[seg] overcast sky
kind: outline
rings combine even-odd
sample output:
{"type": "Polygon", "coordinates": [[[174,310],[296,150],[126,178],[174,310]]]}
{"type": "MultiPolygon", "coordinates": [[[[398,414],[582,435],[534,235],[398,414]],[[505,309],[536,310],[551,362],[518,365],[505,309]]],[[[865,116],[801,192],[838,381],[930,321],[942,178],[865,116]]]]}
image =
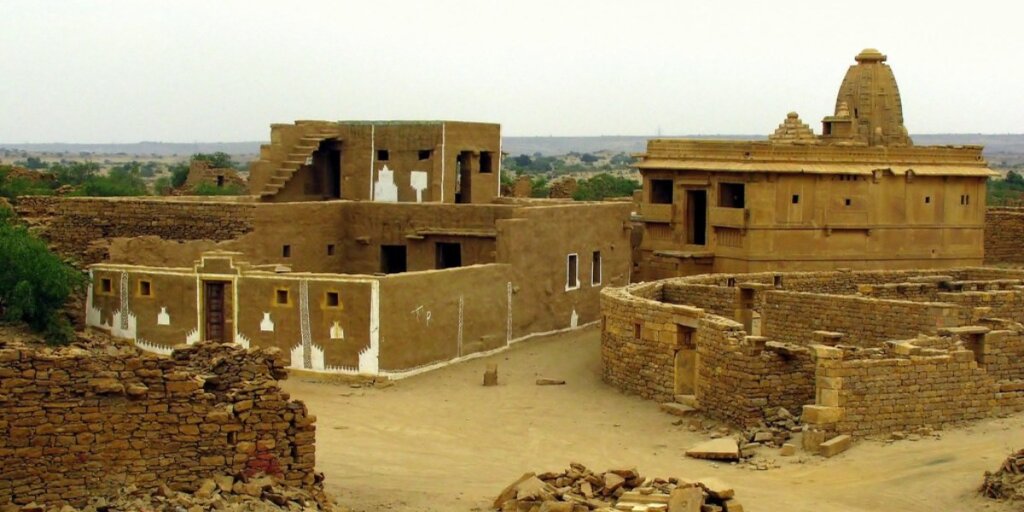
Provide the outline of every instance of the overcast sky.
{"type": "Polygon", "coordinates": [[[911,133],[1024,133],[1024,8],[1020,2],[774,1],[491,1],[487,0],[402,2],[382,0],[304,2],[274,1],[0,1],[0,142],[265,141],[271,123],[307,119],[441,119],[500,122],[506,135],[768,134],[794,109],[818,133],[822,116],[831,113],[840,81],[859,50],[872,46],[887,54],[901,89],[907,127],[911,133]]]}

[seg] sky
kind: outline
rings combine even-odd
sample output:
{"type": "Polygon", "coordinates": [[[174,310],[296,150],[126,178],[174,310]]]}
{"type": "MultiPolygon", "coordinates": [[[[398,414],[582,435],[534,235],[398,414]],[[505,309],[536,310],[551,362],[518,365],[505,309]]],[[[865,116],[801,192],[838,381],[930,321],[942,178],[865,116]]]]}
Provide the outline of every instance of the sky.
{"type": "Polygon", "coordinates": [[[839,84],[854,56],[868,46],[887,54],[900,87],[907,129],[913,133],[1024,133],[1023,2],[976,0],[970,2],[824,1],[631,1],[493,0],[367,1],[116,1],[0,0],[0,143],[65,142],[72,143],[242,141],[269,139],[269,124],[300,119],[442,119],[501,123],[504,136],[543,136],[768,134],[793,110],[818,133],[822,116],[832,113],[839,84]]]}

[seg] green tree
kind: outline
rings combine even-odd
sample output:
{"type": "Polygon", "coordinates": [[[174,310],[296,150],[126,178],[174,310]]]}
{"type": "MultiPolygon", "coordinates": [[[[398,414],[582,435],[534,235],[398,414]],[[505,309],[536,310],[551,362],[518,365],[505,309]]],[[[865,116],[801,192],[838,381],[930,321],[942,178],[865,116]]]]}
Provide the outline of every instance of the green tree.
{"type": "Polygon", "coordinates": [[[54,192],[47,184],[21,177],[16,177],[12,175],[13,168],[9,166],[0,166],[0,196],[13,201],[19,196],[38,195],[50,195],[54,192]]]}
{"type": "Polygon", "coordinates": [[[530,196],[534,198],[545,198],[549,196],[550,188],[548,179],[544,177],[536,177],[531,180],[531,192],[530,196]]]}
{"type": "Polygon", "coordinates": [[[598,156],[588,153],[583,154],[579,157],[581,161],[586,164],[592,164],[600,160],[598,156]]]}
{"type": "Polygon", "coordinates": [[[149,194],[146,184],[142,178],[139,169],[122,167],[112,168],[107,176],[92,176],[73,195],[84,196],[108,197],[117,196],[139,196],[149,194]]]}
{"type": "Polygon", "coordinates": [[[171,178],[167,176],[162,176],[159,178],[157,178],[153,184],[153,191],[155,195],[160,195],[162,196],[169,195],[172,189],[171,178]]]}
{"type": "Polygon", "coordinates": [[[187,179],[189,171],[189,164],[182,163],[171,164],[168,169],[171,173],[171,179],[170,177],[171,185],[175,188],[179,188],[183,186],[187,179]]]}
{"type": "Polygon", "coordinates": [[[227,153],[221,152],[216,152],[211,154],[199,153],[194,154],[191,159],[194,161],[205,161],[209,163],[212,168],[233,168],[237,165],[227,153]]]}
{"type": "Polygon", "coordinates": [[[62,185],[79,186],[98,174],[100,170],[99,164],[92,162],[71,162],[67,164],[55,164],[49,169],[56,177],[59,184],[62,185]]]}
{"type": "Polygon", "coordinates": [[[11,211],[0,207],[0,268],[5,269],[0,274],[0,317],[5,321],[18,321],[26,323],[33,329],[43,334],[50,344],[67,344],[74,336],[70,323],[62,313],[62,309],[72,293],[83,290],[87,281],[83,274],[64,262],[49,250],[44,242],[30,234],[25,227],[17,224],[11,211]]]}
{"type": "Polygon", "coordinates": [[[1024,189],[1024,178],[1020,174],[1013,170],[1009,170],[1007,174],[1005,180],[1006,183],[1017,188],[1021,188],[1024,189]]]}
{"type": "Polygon", "coordinates": [[[34,156],[30,156],[25,160],[23,164],[26,168],[34,170],[45,169],[47,168],[47,164],[41,160],[41,158],[34,156]]]}
{"type": "Polygon", "coordinates": [[[596,201],[611,197],[628,197],[632,195],[634,190],[638,189],[641,185],[634,180],[616,176],[606,173],[600,173],[590,178],[578,181],[576,190],[573,195],[573,199],[580,200],[596,201]]]}

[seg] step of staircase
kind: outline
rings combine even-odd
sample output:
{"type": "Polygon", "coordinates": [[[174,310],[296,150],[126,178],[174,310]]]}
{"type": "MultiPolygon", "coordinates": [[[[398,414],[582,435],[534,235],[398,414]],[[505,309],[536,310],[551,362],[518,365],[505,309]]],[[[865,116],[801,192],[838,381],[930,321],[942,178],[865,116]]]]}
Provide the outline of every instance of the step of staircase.
{"type": "Polygon", "coordinates": [[[675,395],[675,402],[695,408],[699,408],[697,400],[695,395],[684,395],[675,395]]]}
{"type": "Polygon", "coordinates": [[[696,408],[674,402],[661,403],[660,407],[662,411],[676,416],[685,417],[693,415],[699,411],[696,408]]]}

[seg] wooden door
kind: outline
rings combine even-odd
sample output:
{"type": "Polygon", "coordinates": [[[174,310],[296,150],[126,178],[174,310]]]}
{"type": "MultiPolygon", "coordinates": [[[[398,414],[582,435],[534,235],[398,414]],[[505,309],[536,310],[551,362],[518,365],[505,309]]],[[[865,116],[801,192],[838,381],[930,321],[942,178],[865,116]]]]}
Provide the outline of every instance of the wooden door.
{"type": "Polygon", "coordinates": [[[226,282],[205,282],[205,339],[209,340],[225,342],[225,295],[226,282]]]}

